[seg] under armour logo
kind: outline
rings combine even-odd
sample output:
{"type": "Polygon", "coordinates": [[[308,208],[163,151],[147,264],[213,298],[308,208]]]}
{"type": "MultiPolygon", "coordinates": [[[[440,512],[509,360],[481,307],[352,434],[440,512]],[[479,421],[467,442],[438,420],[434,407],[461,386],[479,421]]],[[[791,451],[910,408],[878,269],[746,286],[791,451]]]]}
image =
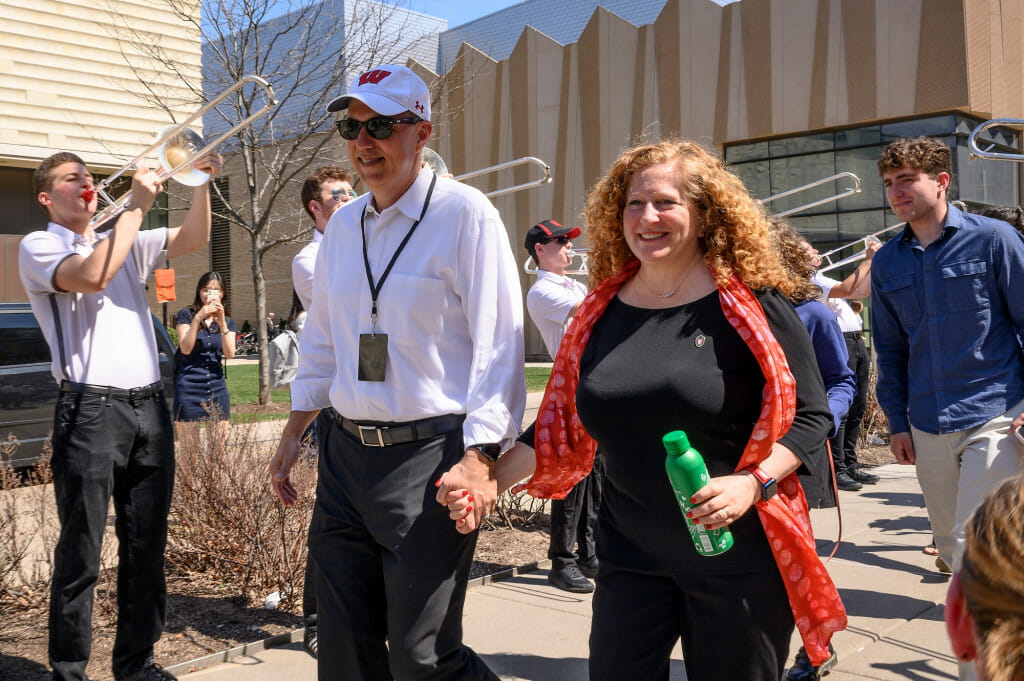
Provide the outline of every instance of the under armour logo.
{"type": "Polygon", "coordinates": [[[391,72],[386,70],[376,69],[362,74],[359,78],[359,85],[361,86],[369,84],[378,84],[385,78],[391,74],[391,72]]]}
{"type": "Polygon", "coordinates": [[[424,106],[417,100],[414,107],[417,110],[422,114],[424,113],[424,106]]]}

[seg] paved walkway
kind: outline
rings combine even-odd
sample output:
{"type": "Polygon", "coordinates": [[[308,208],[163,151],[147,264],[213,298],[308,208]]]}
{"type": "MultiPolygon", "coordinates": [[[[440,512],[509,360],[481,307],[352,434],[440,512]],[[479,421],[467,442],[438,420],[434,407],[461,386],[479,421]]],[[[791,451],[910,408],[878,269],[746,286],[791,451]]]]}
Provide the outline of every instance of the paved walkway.
{"type": "MultiPolygon", "coordinates": [[[[943,605],[948,580],[934,570],[934,559],[920,550],[930,541],[930,530],[913,468],[893,464],[875,469],[882,481],[857,493],[841,493],[844,530],[838,554],[827,566],[840,589],[849,614],[849,628],[833,638],[840,662],[829,677],[830,681],[911,679],[915,681],[956,680],[957,668],[944,631],[943,605]]],[[[590,608],[590,597],[566,593],[548,586],[544,568],[502,581],[472,585],[467,596],[465,618],[466,642],[479,652],[504,681],[586,681],[590,608]]],[[[316,679],[316,662],[300,648],[301,632],[291,634],[292,643],[277,641],[277,647],[254,646],[172,668],[182,681],[302,681],[316,679]]],[[[837,534],[837,517],[834,509],[811,512],[821,551],[828,553],[837,534]]],[[[678,645],[672,667],[672,681],[686,678],[678,645]]],[[[346,678],[343,669],[334,678],[346,678]]],[[[800,645],[795,636],[792,651],[800,645]]]]}

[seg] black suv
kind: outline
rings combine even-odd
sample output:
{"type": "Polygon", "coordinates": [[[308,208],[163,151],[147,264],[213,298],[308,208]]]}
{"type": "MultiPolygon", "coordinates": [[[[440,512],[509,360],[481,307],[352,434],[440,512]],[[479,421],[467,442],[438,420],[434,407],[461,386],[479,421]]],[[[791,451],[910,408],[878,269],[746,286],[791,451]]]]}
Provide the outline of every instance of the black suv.
{"type": "MultiPolygon", "coordinates": [[[[16,468],[33,465],[40,459],[44,442],[50,438],[58,387],[50,371],[51,360],[49,348],[28,303],[0,303],[0,441],[6,441],[10,434],[19,442],[10,463],[16,468]]],[[[166,331],[154,315],[153,321],[164,388],[169,404],[173,398],[174,382],[174,347],[166,331]]]]}

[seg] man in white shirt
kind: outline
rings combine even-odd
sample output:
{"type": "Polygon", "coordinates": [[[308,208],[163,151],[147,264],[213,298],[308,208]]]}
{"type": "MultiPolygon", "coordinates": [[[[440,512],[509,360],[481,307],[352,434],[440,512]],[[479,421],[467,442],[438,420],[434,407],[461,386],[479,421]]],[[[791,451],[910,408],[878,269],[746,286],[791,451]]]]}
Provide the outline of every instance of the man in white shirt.
{"type": "MultiPolygon", "coordinates": [[[[153,646],[163,632],[166,608],[164,552],[174,475],[173,427],[161,386],[156,343],[144,285],[149,274],[160,261],[196,251],[209,241],[211,218],[208,184],[195,188],[191,206],[180,228],[139,231],[146,213],[163,186],[156,173],[143,166],[133,176],[131,202],[110,230],[98,235],[89,224],[98,204],[92,175],[79,157],[63,151],[46,158],[35,171],[32,189],[51,220],[46,231],[31,232],[20,242],[19,275],[51,350],[52,374],[61,386],[55,410],[51,465],[61,532],[55,549],[50,608],[49,657],[55,681],[83,681],[91,649],[91,614],[108,506],[113,496],[119,545],[118,624],[112,659],[113,677],[119,681],[155,681],[175,678],[153,661],[153,646]]],[[[223,163],[218,154],[208,154],[194,165],[213,176],[223,163]]]]}
{"type": "MultiPolygon", "coordinates": [[[[860,425],[866,409],[871,359],[864,343],[862,332],[863,324],[861,317],[851,309],[846,300],[868,297],[871,291],[870,269],[873,256],[882,245],[877,239],[868,239],[865,248],[865,257],[852,274],[842,281],[830,278],[817,271],[811,276],[811,282],[823,290],[819,300],[827,305],[835,314],[846,343],[850,367],[856,376],[857,391],[850,409],[830,443],[838,490],[855,491],[862,489],[863,484],[875,484],[880,480],[878,476],[861,469],[857,458],[856,447],[860,431],[860,425]]],[[[805,247],[812,259],[813,266],[820,267],[821,259],[817,250],[805,241],[805,247]]]]}
{"type": "MultiPolygon", "coordinates": [[[[311,242],[302,248],[292,261],[293,288],[304,310],[308,310],[312,300],[314,271],[316,259],[327,223],[338,208],[357,197],[351,185],[352,176],[347,170],[336,165],[325,165],[314,170],[303,183],[301,194],[302,206],[315,224],[311,242]]],[[[307,559],[303,596],[303,613],[305,625],[304,646],[315,657],[318,652],[316,593],[314,585],[316,572],[314,562],[307,559]]],[[[317,431],[328,426],[322,421],[329,415],[325,411],[307,433],[311,442],[317,442],[317,431]]],[[[296,343],[296,335],[282,335],[275,338],[275,342],[296,343]]]]}
{"type": "Polygon", "coordinates": [[[292,274],[293,286],[305,310],[309,309],[312,300],[314,265],[327,223],[336,210],[357,197],[351,183],[352,177],[348,170],[335,165],[327,165],[316,168],[305,181],[301,191],[303,207],[314,223],[315,228],[310,243],[303,247],[292,260],[292,274]]]}
{"type": "MultiPolygon", "coordinates": [[[[539,329],[549,354],[554,358],[563,335],[587,292],[585,285],[564,274],[572,261],[572,240],[581,234],[580,227],[565,227],[553,220],[543,220],[528,231],[525,242],[526,250],[537,265],[537,279],[527,294],[527,308],[531,318],[539,329]]],[[[549,558],[553,562],[547,580],[557,588],[576,593],[590,593],[596,587],[586,578],[595,576],[597,572],[594,532],[601,493],[603,461],[598,454],[592,472],[575,486],[563,500],[552,500],[549,558]]]]}
{"type": "Polygon", "coordinates": [[[477,679],[498,679],[462,641],[462,609],[476,537],[457,533],[445,507],[435,503],[436,483],[442,475],[473,496],[473,511],[478,520],[493,510],[497,492],[493,461],[515,443],[525,404],[522,302],[516,267],[499,214],[478,190],[436,175],[422,163],[422,151],[431,133],[430,94],[424,82],[405,66],[383,65],[357,76],[346,94],[330,102],[328,111],[348,111],[336,124],[347,145],[349,161],[369,191],[332,217],[317,257],[312,301],[301,341],[300,368],[292,386],[292,411],[270,466],[272,484],[284,504],[293,504],[297,494],[287,474],[299,454],[300,436],[318,411],[332,406],[337,413],[321,440],[317,499],[310,530],[310,557],[316,562],[320,679],[477,679]]]}

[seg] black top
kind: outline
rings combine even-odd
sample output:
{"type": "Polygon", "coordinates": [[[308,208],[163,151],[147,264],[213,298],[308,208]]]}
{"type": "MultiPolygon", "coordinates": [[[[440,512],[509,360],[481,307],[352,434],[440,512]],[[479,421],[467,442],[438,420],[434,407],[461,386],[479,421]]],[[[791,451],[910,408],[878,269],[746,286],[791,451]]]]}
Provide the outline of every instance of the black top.
{"type": "MultiPolygon", "coordinates": [[[[632,307],[614,297],[595,327],[581,360],[581,377],[577,392],[577,407],[582,424],[599,445],[606,462],[606,481],[600,514],[598,548],[601,561],[655,573],[719,573],[777,569],[755,509],[731,524],[735,547],[720,556],[706,557],[696,554],[665,473],[662,435],[673,430],[685,430],[692,445],[703,455],[712,476],[726,475],[734,471],[761,409],[764,376],[753,354],[725,318],[716,291],[701,299],[678,307],[654,310],[632,307]]],[[[773,333],[786,354],[797,385],[797,413],[791,428],[779,441],[792,450],[811,468],[828,464],[822,456],[824,440],[832,423],[825,392],[807,331],[788,300],[774,290],[757,293],[773,333]]]]}

